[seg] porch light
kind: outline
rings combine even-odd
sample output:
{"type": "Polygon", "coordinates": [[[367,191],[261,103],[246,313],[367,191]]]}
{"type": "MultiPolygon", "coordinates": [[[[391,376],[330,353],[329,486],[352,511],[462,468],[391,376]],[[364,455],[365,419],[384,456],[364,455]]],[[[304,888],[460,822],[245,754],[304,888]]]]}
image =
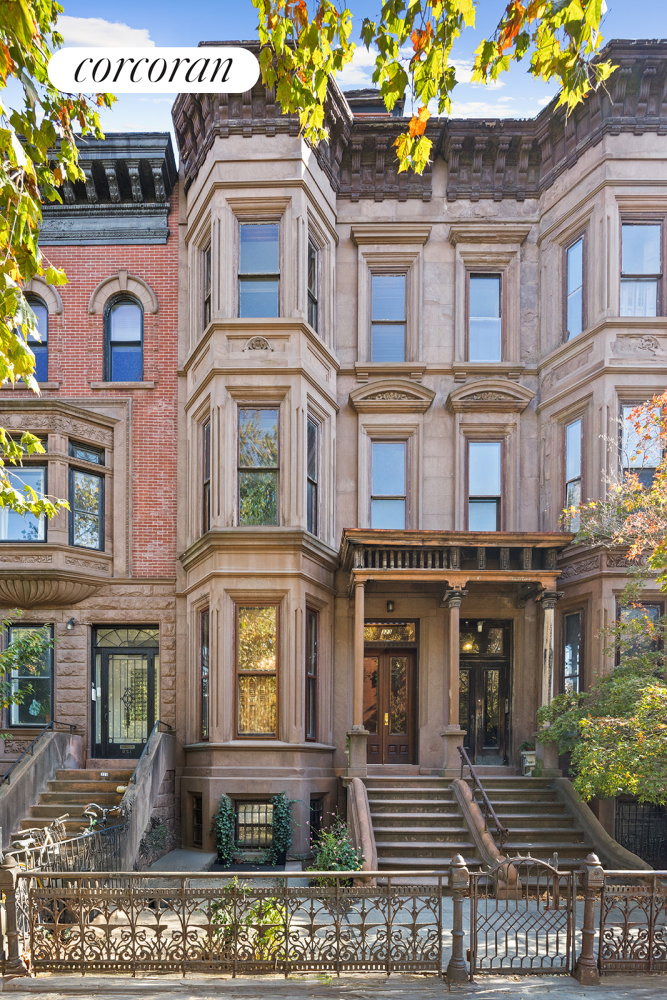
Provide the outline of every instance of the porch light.
{"type": "Polygon", "coordinates": [[[480,634],[483,630],[483,621],[478,621],[477,626],[477,630],[480,634]]]}
{"type": "Polygon", "coordinates": [[[387,612],[391,613],[394,611],[394,607],[395,607],[394,601],[390,600],[388,600],[386,604],[387,612]]]}
{"type": "Polygon", "coordinates": [[[74,618],[72,617],[67,621],[66,626],[67,630],[72,630],[75,626],[76,623],[74,618]]]}

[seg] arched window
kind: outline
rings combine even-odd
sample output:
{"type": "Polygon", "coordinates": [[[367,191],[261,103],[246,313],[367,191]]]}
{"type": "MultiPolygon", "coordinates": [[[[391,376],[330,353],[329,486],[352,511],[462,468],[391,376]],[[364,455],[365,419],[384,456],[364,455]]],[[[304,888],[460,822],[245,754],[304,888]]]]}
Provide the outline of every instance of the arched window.
{"type": "Polygon", "coordinates": [[[37,328],[39,332],[39,340],[33,334],[27,338],[27,342],[35,356],[35,377],[38,382],[48,382],[48,308],[43,300],[33,295],[28,295],[27,300],[37,319],[37,328]]]}
{"type": "Polygon", "coordinates": [[[105,312],[106,346],[106,381],[143,381],[143,310],[138,301],[132,297],[123,296],[113,299],[105,312]]]}

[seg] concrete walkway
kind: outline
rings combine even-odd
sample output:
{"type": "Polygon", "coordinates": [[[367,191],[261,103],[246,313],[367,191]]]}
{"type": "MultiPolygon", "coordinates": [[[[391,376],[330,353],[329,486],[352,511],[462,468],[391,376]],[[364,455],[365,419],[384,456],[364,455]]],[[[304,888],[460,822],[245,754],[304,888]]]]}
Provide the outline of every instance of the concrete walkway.
{"type": "MultiPolygon", "coordinates": [[[[356,1000],[396,1000],[405,996],[412,1000],[443,1000],[448,994],[447,986],[441,979],[428,976],[398,975],[394,976],[346,974],[339,976],[308,974],[287,978],[268,976],[233,979],[214,975],[201,975],[179,978],[139,975],[135,978],[109,975],[76,976],[48,975],[25,979],[15,979],[4,983],[3,991],[12,995],[13,1000],[31,1000],[36,996],[57,1000],[74,997],[92,996],[99,1000],[210,1000],[224,995],[236,1000],[332,1000],[350,997],[356,1000]]],[[[452,985],[450,995],[473,996],[479,1000],[573,1000],[625,1000],[631,996],[635,1000],[664,1000],[667,995],[667,975],[619,974],[604,977],[599,987],[582,987],[568,976],[522,977],[479,977],[474,984],[452,985]]]]}

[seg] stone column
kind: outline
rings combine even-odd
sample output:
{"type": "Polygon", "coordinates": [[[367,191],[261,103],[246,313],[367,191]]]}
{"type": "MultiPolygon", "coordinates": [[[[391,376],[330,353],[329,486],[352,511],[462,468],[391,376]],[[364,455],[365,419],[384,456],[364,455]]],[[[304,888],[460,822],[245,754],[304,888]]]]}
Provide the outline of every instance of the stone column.
{"type": "Polygon", "coordinates": [[[457,747],[462,745],[465,731],[460,728],[459,711],[459,626],[461,602],[468,591],[460,589],[446,591],[443,601],[449,609],[448,677],[447,702],[447,723],[442,734],[444,741],[444,768],[441,773],[445,777],[457,777],[460,773],[460,758],[457,747]]]}
{"type": "MultiPolygon", "coordinates": [[[[547,592],[542,595],[541,601],[543,618],[541,681],[540,707],[550,705],[553,698],[554,688],[555,655],[554,642],[554,624],[556,603],[560,596],[558,592],[547,592]]],[[[543,744],[539,742],[539,730],[535,733],[536,743],[536,765],[532,773],[534,777],[562,777],[562,772],[558,767],[558,748],[554,743],[543,744]]]]}
{"type": "Polygon", "coordinates": [[[365,777],[367,773],[367,742],[368,732],[364,729],[363,710],[364,663],[364,621],[365,583],[355,580],[354,585],[354,660],[352,730],[348,732],[349,746],[349,756],[347,774],[351,777],[365,777]]]}

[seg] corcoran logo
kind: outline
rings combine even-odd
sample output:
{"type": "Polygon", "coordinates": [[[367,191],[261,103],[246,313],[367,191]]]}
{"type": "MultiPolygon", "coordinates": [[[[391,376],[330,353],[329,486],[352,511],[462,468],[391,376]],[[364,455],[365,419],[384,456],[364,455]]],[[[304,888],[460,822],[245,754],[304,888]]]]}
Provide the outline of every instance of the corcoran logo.
{"type": "Polygon", "coordinates": [[[244,48],[228,46],[205,46],[201,47],[141,47],[126,49],[119,47],[80,47],[64,48],[56,52],[50,60],[48,70],[50,80],[57,89],[66,93],[95,92],[130,93],[168,92],[203,93],[242,93],[250,90],[259,77],[260,70],[258,61],[254,54],[244,48]]]}

